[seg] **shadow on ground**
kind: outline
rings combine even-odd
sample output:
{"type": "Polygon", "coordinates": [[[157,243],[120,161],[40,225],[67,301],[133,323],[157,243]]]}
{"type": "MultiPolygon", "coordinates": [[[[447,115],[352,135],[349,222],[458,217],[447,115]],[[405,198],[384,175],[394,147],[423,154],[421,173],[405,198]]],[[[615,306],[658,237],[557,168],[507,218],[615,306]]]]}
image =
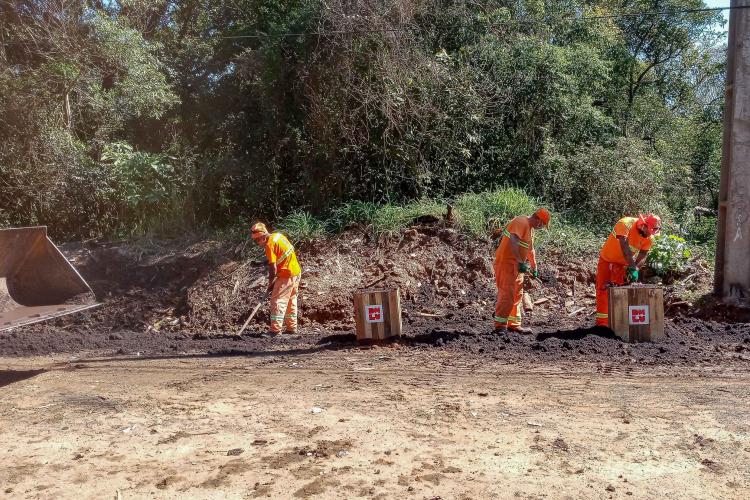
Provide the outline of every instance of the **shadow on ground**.
{"type": "Polygon", "coordinates": [[[17,382],[31,378],[42,373],[46,372],[46,370],[41,369],[39,370],[4,370],[0,371],[0,388],[17,382]]]}
{"type": "Polygon", "coordinates": [[[581,340],[588,336],[596,336],[608,339],[617,340],[621,340],[609,328],[598,326],[594,326],[594,327],[555,331],[551,332],[546,332],[538,334],[536,338],[537,341],[543,341],[552,338],[557,338],[563,340],[581,340]]]}

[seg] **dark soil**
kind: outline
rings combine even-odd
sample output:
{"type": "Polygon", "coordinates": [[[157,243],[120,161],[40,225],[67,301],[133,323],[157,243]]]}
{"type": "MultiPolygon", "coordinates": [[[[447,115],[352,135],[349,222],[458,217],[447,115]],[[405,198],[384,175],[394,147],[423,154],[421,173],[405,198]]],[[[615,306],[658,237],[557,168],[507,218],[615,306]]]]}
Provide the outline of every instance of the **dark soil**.
{"type": "MultiPolygon", "coordinates": [[[[401,289],[405,337],[398,342],[402,348],[423,351],[455,351],[515,363],[535,363],[551,361],[598,362],[651,365],[750,363],[750,325],[740,322],[743,316],[705,300],[695,306],[681,299],[675,288],[667,288],[667,339],[657,344],[624,344],[609,329],[593,328],[594,296],[594,261],[562,261],[554,255],[541,256],[544,283],[533,283],[526,291],[529,303],[538,303],[525,317],[525,324],[534,330],[534,335],[492,333],[492,316],[495,294],[491,265],[495,241],[470,239],[440,221],[417,225],[390,238],[374,242],[362,231],[355,228],[337,238],[298,248],[303,269],[301,335],[276,339],[259,338],[269,318],[265,304],[241,339],[234,336],[265,288],[265,271],[258,252],[241,245],[205,241],[69,245],[62,249],[91,285],[102,304],[100,308],[49,322],[12,330],[0,335],[0,356],[20,356],[57,354],[121,356],[250,355],[303,354],[332,349],[356,349],[351,294],[360,288],[397,286],[401,289]]],[[[709,278],[691,280],[691,286],[678,291],[695,295],[708,290],[709,278]]]]}

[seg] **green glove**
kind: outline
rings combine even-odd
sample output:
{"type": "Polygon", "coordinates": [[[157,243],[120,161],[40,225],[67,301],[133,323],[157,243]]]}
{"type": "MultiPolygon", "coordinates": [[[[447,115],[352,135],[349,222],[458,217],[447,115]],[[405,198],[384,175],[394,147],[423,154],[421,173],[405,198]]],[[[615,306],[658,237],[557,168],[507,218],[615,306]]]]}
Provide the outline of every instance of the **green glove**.
{"type": "Polygon", "coordinates": [[[522,262],[524,263],[519,263],[519,272],[521,273],[525,273],[530,271],[530,266],[528,262],[522,262]]]}
{"type": "Polygon", "coordinates": [[[538,279],[539,277],[539,273],[538,269],[535,268],[531,270],[531,274],[533,278],[538,279]]]}
{"type": "Polygon", "coordinates": [[[639,276],[639,272],[637,268],[633,267],[628,267],[626,273],[627,279],[631,282],[635,282],[637,281],[639,276]]]}

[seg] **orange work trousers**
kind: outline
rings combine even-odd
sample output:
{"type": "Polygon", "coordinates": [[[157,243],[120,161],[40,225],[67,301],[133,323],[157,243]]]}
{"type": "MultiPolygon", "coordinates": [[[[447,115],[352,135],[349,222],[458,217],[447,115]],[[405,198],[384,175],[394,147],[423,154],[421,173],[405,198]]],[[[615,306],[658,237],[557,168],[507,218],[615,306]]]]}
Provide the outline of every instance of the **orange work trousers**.
{"type": "Polygon", "coordinates": [[[281,333],[283,326],[286,326],[286,330],[293,333],[297,333],[297,317],[298,309],[297,299],[300,280],[300,275],[291,277],[277,277],[273,287],[271,298],[271,323],[270,328],[273,333],[281,333]]]}
{"type": "Polygon", "coordinates": [[[608,262],[600,257],[597,268],[596,283],[596,325],[601,326],[609,326],[608,311],[608,288],[612,285],[622,285],[625,281],[625,273],[626,269],[624,265],[608,262]]]}
{"type": "Polygon", "coordinates": [[[521,326],[522,314],[522,296],[524,275],[518,271],[518,263],[514,260],[502,260],[495,263],[494,268],[496,284],[498,291],[497,299],[494,317],[494,322],[495,328],[507,326],[512,328],[521,326]]]}

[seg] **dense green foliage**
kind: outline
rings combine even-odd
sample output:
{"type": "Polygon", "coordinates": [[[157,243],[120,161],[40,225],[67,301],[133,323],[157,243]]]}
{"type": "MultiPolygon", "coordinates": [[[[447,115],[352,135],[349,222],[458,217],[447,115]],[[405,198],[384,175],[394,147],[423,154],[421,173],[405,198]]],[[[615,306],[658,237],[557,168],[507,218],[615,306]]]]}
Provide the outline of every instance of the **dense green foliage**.
{"type": "MultiPolygon", "coordinates": [[[[363,217],[385,231],[411,210],[442,206],[413,200],[451,200],[472,232],[484,229],[490,219],[504,217],[503,207],[489,200],[503,186],[515,186],[576,220],[608,227],[623,214],[653,208],[676,222],[675,227],[687,235],[693,206],[715,207],[718,191],[724,63],[719,13],[682,11],[704,6],[702,0],[328,0],[0,0],[0,226],[45,223],[59,236],[74,238],[158,230],[180,231],[201,225],[226,226],[248,218],[284,219],[316,235],[333,229],[314,216],[329,214],[342,225],[363,217]],[[658,11],[658,15],[622,15],[658,11]]],[[[521,204],[508,210],[529,211],[521,204]]]]}

